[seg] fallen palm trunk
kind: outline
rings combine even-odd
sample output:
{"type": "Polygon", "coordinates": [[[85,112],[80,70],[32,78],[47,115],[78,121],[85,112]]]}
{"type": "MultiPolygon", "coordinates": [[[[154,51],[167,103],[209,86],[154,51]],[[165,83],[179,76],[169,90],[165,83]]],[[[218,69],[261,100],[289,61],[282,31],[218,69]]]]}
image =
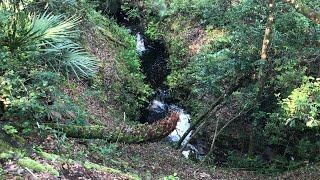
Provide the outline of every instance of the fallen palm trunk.
{"type": "Polygon", "coordinates": [[[171,112],[169,116],[152,124],[142,124],[134,126],[129,126],[113,128],[109,128],[105,126],[85,126],[67,125],[49,124],[45,124],[54,129],[61,131],[65,133],[67,137],[89,139],[103,139],[107,140],[111,142],[118,142],[135,143],[158,140],[167,136],[174,130],[179,119],[179,114],[176,112],[171,112]]]}

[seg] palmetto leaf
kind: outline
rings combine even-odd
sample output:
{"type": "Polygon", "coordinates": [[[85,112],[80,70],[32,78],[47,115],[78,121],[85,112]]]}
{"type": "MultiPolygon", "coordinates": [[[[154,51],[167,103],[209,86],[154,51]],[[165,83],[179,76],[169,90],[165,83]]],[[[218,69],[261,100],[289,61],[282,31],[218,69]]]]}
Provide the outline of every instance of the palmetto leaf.
{"type": "Polygon", "coordinates": [[[86,52],[76,44],[71,42],[68,42],[64,43],[60,43],[56,45],[52,45],[51,47],[44,50],[46,54],[50,57],[47,61],[54,68],[59,68],[59,71],[60,70],[64,69],[67,73],[71,73],[75,74],[78,78],[81,77],[91,77],[97,72],[98,68],[98,60],[86,52]]]}
{"type": "Polygon", "coordinates": [[[64,38],[69,38],[73,37],[75,31],[73,29],[78,23],[79,22],[79,18],[72,17],[66,20],[62,20],[62,16],[60,15],[53,15],[45,13],[41,15],[39,15],[34,17],[32,21],[32,25],[31,29],[29,33],[30,37],[34,37],[41,41],[61,42],[62,41],[66,39],[64,38]]]}
{"type": "MultiPolygon", "coordinates": [[[[73,17],[66,19],[64,19],[63,15],[54,15],[50,13],[44,13],[40,15],[31,15],[25,11],[21,10],[16,13],[10,13],[10,17],[8,21],[3,22],[3,26],[9,28],[4,28],[4,35],[0,37],[0,42],[4,42],[3,44],[8,47],[13,54],[18,57],[24,54],[24,58],[17,58],[20,59],[30,60],[36,63],[43,63],[47,64],[55,71],[60,71],[66,73],[72,73],[77,77],[92,77],[97,72],[98,66],[98,61],[92,56],[91,56],[86,52],[77,44],[72,41],[76,33],[75,27],[79,22],[79,18],[73,17]]],[[[0,0],[0,10],[7,11],[11,11],[13,4],[11,1],[6,1],[2,4],[0,0]]],[[[2,27],[2,23],[0,22],[0,27],[2,27]]]]}
{"type": "Polygon", "coordinates": [[[75,27],[79,22],[79,18],[75,17],[64,19],[63,15],[55,15],[46,12],[40,15],[31,15],[22,9],[16,10],[17,4],[23,6],[22,1],[11,1],[7,0],[3,1],[0,0],[0,10],[7,12],[12,12],[12,8],[16,13],[8,13],[9,21],[0,22],[0,27],[4,26],[9,28],[1,28],[6,32],[0,33],[4,36],[0,36],[0,43],[3,39],[3,44],[8,47],[13,54],[18,57],[22,54],[26,54],[27,60],[34,61],[34,63],[44,63],[50,66],[55,71],[60,71],[66,73],[72,73],[77,77],[91,77],[98,71],[98,61],[92,56],[91,56],[86,52],[77,44],[72,41],[76,33],[75,27]]]}
{"type": "Polygon", "coordinates": [[[93,57],[91,56],[87,53],[80,49],[69,49],[69,50],[66,54],[64,64],[71,69],[75,74],[75,75],[79,77],[79,75],[82,76],[90,77],[94,75],[97,72],[98,68],[97,64],[98,64],[97,60],[93,57]]]}
{"type": "Polygon", "coordinates": [[[58,69],[60,70],[64,69],[68,73],[72,73],[79,78],[80,77],[90,77],[94,75],[97,71],[98,67],[98,62],[95,58],[91,56],[86,52],[77,44],[72,42],[69,38],[73,37],[76,31],[72,30],[78,23],[80,19],[72,17],[66,20],[62,20],[62,16],[57,16],[45,13],[40,16],[36,16],[33,18],[32,29],[30,32],[30,34],[39,40],[39,46],[44,46],[46,47],[40,50],[46,53],[45,54],[49,55],[48,61],[54,69],[58,69]],[[50,63],[50,59],[52,60],[50,63]]]}

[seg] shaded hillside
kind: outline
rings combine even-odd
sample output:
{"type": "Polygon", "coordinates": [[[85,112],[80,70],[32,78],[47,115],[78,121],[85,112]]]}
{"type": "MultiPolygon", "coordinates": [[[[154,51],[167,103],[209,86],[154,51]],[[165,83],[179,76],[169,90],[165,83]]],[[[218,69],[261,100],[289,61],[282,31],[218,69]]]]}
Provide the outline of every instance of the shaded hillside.
{"type": "Polygon", "coordinates": [[[286,1],[238,0],[157,0],[59,1],[55,0],[33,1],[21,1],[5,0],[0,2],[0,179],[171,179],[315,179],[319,176],[320,144],[320,55],[319,42],[320,32],[319,19],[320,3],[315,0],[286,1]],[[168,135],[179,130],[174,141],[168,135]]]}

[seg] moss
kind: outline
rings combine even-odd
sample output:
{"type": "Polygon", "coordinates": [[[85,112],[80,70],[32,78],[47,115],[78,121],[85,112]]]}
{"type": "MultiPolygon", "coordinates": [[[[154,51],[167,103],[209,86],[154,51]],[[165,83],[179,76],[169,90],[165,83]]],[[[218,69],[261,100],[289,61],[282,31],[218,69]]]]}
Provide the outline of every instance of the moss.
{"type": "Polygon", "coordinates": [[[37,153],[42,157],[46,159],[51,161],[55,161],[60,160],[60,156],[59,155],[47,153],[42,151],[38,151],[37,153]]]}
{"type": "Polygon", "coordinates": [[[101,166],[101,165],[90,162],[85,162],[84,165],[85,168],[89,170],[94,169],[104,172],[109,173],[123,175],[129,178],[129,179],[133,179],[135,180],[142,179],[139,176],[130,174],[124,174],[119,170],[103,166],[101,166]]]}
{"type": "MultiPolygon", "coordinates": [[[[82,165],[88,170],[90,170],[95,169],[104,172],[108,173],[117,174],[128,177],[130,179],[140,179],[137,175],[127,174],[123,174],[122,171],[115,169],[103,166],[90,162],[86,162],[82,165]]],[[[77,162],[71,159],[66,159],[62,157],[59,156],[59,155],[47,153],[40,150],[39,151],[38,149],[37,154],[46,159],[52,161],[57,161],[66,163],[71,164],[75,164],[79,162],[77,162]]],[[[50,169],[49,165],[45,165],[46,169],[45,172],[49,172],[55,171],[51,166],[52,170],[50,171],[49,171],[50,169]]],[[[31,163],[36,163],[42,166],[45,166],[35,161],[28,158],[27,157],[28,161],[34,161],[34,162],[31,163]]],[[[38,171],[43,172],[44,172],[42,167],[40,171],[39,169],[38,171]]],[[[36,169],[33,170],[35,170],[37,171],[36,169]]],[[[35,165],[34,167],[36,167],[35,165]]]]}
{"type": "Polygon", "coordinates": [[[0,152],[2,152],[7,151],[12,149],[12,147],[7,143],[1,139],[0,140],[0,152]]]}
{"type": "Polygon", "coordinates": [[[94,169],[105,172],[110,173],[119,174],[123,173],[119,170],[118,170],[111,168],[106,167],[93,163],[89,162],[85,162],[84,165],[85,168],[91,170],[89,169],[94,169]]]}
{"type": "Polygon", "coordinates": [[[0,159],[4,159],[4,160],[13,158],[14,156],[14,152],[12,151],[6,151],[8,152],[4,152],[0,153],[0,159]]]}
{"type": "Polygon", "coordinates": [[[23,150],[22,150],[18,148],[14,148],[8,143],[2,139],[1,138],[4,138],[0,136],[0,153],[1,151],[0,155],[0,159],[4,159],[5,160],[10,159],[14,157],[19,157],[23,156],[23,150]]]}
{"type": "Polygon", "coordinates": [[[45,164],[45,165],[38,162],[27,157],[25,157],[18,160],[18,164],[22,167],[28,168],[34,170],[38,172],[47,172],[55,176],[59,176],[59,172],[56,170],[51,166],[47,164],[45,164]]]}

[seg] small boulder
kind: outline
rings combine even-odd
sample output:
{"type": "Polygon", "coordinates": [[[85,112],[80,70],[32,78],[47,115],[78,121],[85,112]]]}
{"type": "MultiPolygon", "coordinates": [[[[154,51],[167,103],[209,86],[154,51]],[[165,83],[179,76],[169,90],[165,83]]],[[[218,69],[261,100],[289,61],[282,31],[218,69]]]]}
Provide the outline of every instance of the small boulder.
{"type": "Polygon", "coordinates": [[[153,100],[147,108],[148,112],[147,122],[150,123],[156,122],[157,120],[165,118],[168,112],[168,105],[165,104],[160,101],[156,100],[153,100]]]}

